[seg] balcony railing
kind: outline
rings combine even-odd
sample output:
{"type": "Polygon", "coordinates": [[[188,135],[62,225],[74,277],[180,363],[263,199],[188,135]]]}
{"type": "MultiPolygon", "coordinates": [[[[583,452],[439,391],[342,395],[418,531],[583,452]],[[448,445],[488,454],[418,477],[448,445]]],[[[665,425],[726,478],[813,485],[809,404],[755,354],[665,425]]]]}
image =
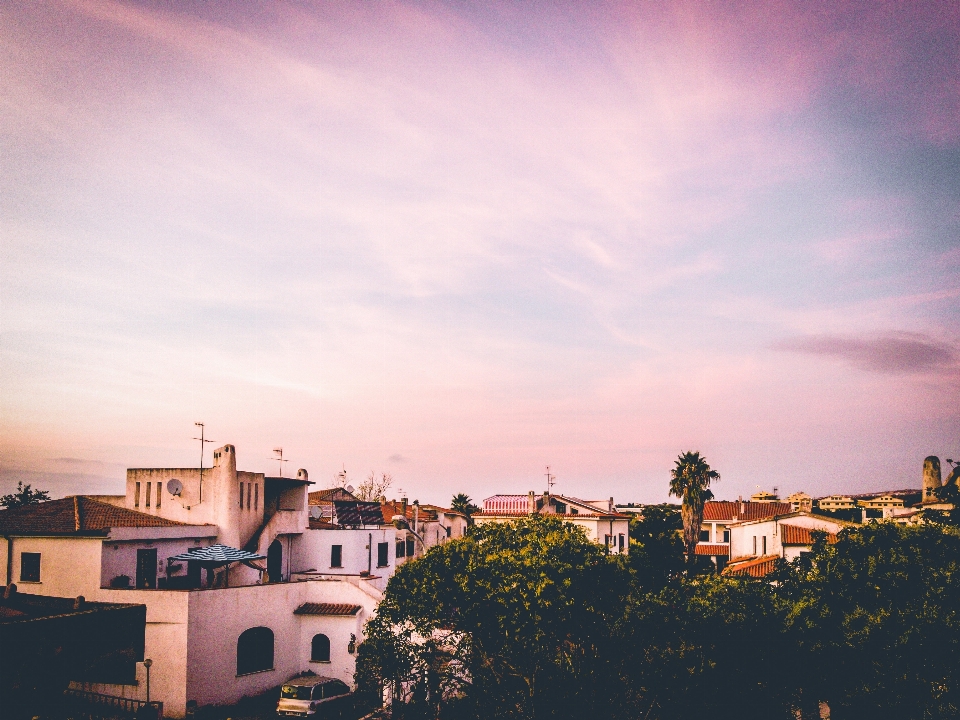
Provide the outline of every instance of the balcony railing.
{"type": "Polygon", "coordinates": [[[161,720],[163,716],[163,703],[143,701],[76,689],[67,689],[64,693],[65,701],[78,712],[88,714],[94,717],[114,717],[118,715],[138,720],[161,720]]]}

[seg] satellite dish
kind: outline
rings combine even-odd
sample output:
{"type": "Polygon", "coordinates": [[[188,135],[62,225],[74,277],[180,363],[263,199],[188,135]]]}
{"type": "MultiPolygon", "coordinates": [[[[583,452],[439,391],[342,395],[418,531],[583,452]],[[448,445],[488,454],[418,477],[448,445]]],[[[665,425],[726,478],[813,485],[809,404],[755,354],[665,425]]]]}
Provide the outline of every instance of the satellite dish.
{"type": "Polygon", "coordinates": [[[309,506],[309,514],[311,519],[318,520],[322,519],[322,510],[320,506],[314,505],[309,506]]]}
{"type": "Polygon", "coordinates": [[[183,489],[183,485],[181,481],[175,478],[168,480],[166,487],[169,493],[174,496],[181,496],[183,489]]]}
{"type": "Polygon", "coordinates": [[[351,485],[347,485],[344,489],[349,493],[351,493],[351,495],[354,491],[354,487],[351,485]]]}

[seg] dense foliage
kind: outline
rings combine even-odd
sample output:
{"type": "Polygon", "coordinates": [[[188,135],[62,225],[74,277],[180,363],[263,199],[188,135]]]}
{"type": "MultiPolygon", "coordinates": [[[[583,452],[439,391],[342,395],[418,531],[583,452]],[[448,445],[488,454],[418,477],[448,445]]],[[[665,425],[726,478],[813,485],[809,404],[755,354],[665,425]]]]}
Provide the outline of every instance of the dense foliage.
{"type": "Polygon", "coordinates": [[[397,707],[395,717],[466,718],[818,718],[820,701],[829,702],[833,720],[954,717],[960,713],[960,631],[956,609],[960,606],[960,531],[936,525],[910,527],[881,523],[845,531],[833,546],[820,537],[812,554],[791,565],[781,562],[773,577],[764,581],[685,573],[677,511],[666,506],[649,510],[634,526],[630,557],[609,556],[578,529],[555,518],[534,516],[509,524],[476,526],[468,536],[431,549],[423,558],[403,565],[391,580],[377,616],[368,626],[368,639],[360,646],[357,681],[368,703],[378,704],[385,686],[405,702],[397,707]]]}
{"type": "Polygon", "coordinates": [[[33,490],[30,484],[24,485],[21,480],[18,484],[16,492],[0,497],[0,506],[12,509],[40,503],[49,500],[49,491],[37,490],[33,490]]]}

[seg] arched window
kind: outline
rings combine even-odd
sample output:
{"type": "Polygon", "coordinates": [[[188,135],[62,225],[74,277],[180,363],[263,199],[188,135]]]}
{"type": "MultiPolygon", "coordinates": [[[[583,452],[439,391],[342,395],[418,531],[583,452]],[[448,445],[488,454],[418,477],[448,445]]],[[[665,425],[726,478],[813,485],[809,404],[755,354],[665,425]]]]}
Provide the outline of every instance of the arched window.
{"type": "Polygon", "coordinates": [[[312,638],[311,661],[330,662],[330,640],[325,634],[317,634],[312,638]]]}
{"type": "Polygon", "coordinates": [[[254,627],[243,632],[239,637],[237,643],[237,676],[267,670],[272,670],[274,661],[274,633],[267,627],[254,627]]]}

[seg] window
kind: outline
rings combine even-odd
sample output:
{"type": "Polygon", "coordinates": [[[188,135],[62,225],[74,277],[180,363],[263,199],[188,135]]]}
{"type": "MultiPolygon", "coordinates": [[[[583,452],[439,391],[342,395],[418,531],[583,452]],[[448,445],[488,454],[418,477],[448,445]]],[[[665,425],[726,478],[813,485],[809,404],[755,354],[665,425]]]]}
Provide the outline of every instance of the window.
{"type": "Polygon", "coordinates": [[[619,549],[621,552],[624,550],[625,544],[625,535],[621,533],[620,535],[619,533],[619,549]]]}
{"type": "Polygon", "coordinates": [[[259,498],[259,485],[255,483],[254,488],[254,511],[258,510],[259,498]]]}
{"type": "Polygon", "coordinates": [[[162,499],[161,491],[162,485],[159,481],[156,485],[156,508],[159,509],[161,508],[161,497],[162,499]]]}
{"type": "Polygon", "coordinates": [[[330,662],[330,642],[328,637],[323,634],[318,634],[313,637],[311,645],[311,661],[316,662],[330,662]]]}
{"type": "Polygon", "coordinates": [[[24,582],[40,582],[40,569],[41,553],[21,552],[20,580],[24,582]]]}
{"type": "Polygon", "coordinates": [[[406,538],[406,555],[409,557],[414,557],[415,553],[414,539],[411,537],[406,538]]]}
{"type": "Polygon", "coordinates": [[[243,632],[239,637],[237,643],[237,676],[273,669],[274,655],[274,633],[267,627],[254,627],[243,632]]]}
{"type": "Polygon", "coordinates": [[[573,507],[572,509],[571,507],[571,513],[572,515],[576,515],[579,514],[579,510],[577,508],[573,507]]]}
{"type": "Polygon", "coordinates": [[[349,687],[344,683],[338,680],[334,680],[323,685],[323,697],[328,698],[346,694],[350,692],[349,687]]]}
{"type": "Polygon", "coordinates": [[[331,548],[331,567],[338,568],[342,567],[342,545],[333,545],[331,548]]]}
{"type": "Polygon", "coordinates": [[[247,486],[247,509],[249,510],[251,506],[251,499],[252,483],[248,483],[247,486]]]}
{"type": "Polygon", "coordinates": [[[722,538],[723,536],[723,542],[725,543],[729,543],[730,539],[730,531],[724,528],[722,538]]]}
{"type": "Polygon", "coordinates": [[[399,558],[405,557],[406,553],[406,548],[404,540],[398,540],[396,543],[396,557],[399,558]]]}
{"type": "Polygon", "coordinates": [[[767,537],[763,535],[762,540],[762,547],[763,555],[767,555],[767,537]]]}
{"type": "Polygon", "coordinates": [[[380,567],[385,567],[389,565],[389,543],[385,542],[378,543],[377,566],[380,567]]]}
{"type": "Polygon", "coordinates": [[[240,482],[239,485],[239,506],[242,510],[243,507],[244,489],[244,483],[240,482]]]}
{"type": "Polygon", "coordinates": [[[135,486],[134,503],[135,507],[139,507],[140,503],[140,497],[141,483],[136,481],[135,486]]]}
{"type": "Polygon", "coordinates": [[[753,550],[753,555],[757,555],[757,537],[753,536],[752,540],[753,550]]]}
{"type": "Polygon", "coordinates": [[[701,542],[710,542],[710,529],[702,529],[700,532],[700,536],[699,538],[701,542]]]}

